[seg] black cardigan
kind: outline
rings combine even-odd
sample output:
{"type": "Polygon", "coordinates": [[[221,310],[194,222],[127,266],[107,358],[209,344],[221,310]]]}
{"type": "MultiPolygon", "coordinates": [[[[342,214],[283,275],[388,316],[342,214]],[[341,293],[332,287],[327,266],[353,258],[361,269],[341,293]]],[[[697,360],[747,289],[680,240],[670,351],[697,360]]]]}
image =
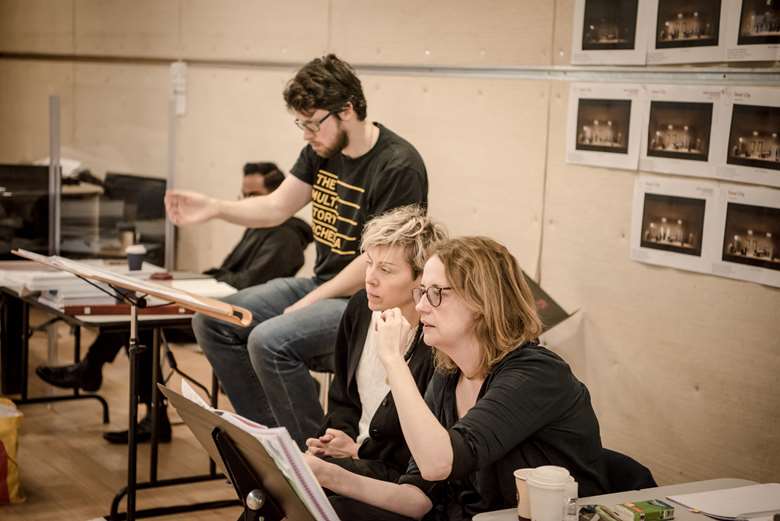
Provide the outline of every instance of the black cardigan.
{"type": "MultiPolygon", "coordinates": [[[[349,300],[338,329],[335,351],[335,373],[329,392],[329,410],[319,434],[323,434],[327,428],[340,429],[353,438],[357,438],[362,408],[356,378],[356,374],[373,312],[369,308],[365,290],[361,290],[349,300]]],[[[371,420],[368,437],[359,448],[358,454],[359,460],[371,460],[370,467],[346,465],[351,470],[383,479],[399,476],[406,470],[410,457],[410,453],[403,436],[392,394],[388,392],[371,420]]],[[[432,350],[422,340],[422,328],[418,328],[412,345],[406,355],[407,362],[420,393],[424,393],[433,372],[432,350]]]]}
{"type": "Polygon", "coordinates": [[[579,484],[579,497],[605,493],[608,487],[602,453],[598,421],[591,405],[588,390],[572,373],[567,363],[556,354],[537,344],[529,342],[510,353],[493,368],[483,383],[474,406],[459,420],[455,400],[455,389],[460,373],[456,371],[448,374],[436,372],[424,398],[442,425],[448,430],[453,449],[453,466],[449,478],[441,482],[430,482],[423,480],[413,460],[400,482],[415,485],[430,497],[436,510],[446,512],[449,519],[469,519],[477,513],[516,505],[516,488],[513,473],[514,469],[551,465],[566,467],[579,484]]]}

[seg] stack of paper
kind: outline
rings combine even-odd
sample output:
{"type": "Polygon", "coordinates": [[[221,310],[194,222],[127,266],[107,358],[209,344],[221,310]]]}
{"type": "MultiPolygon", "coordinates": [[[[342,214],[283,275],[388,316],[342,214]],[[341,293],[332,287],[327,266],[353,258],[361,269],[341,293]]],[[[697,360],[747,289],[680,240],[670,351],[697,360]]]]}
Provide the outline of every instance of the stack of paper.
{"type": "Polygon", "coordinates": [[[669,496],[668,499],[691,509],[697,510],[713,518],[727,520],[735,520],[754,519],[780,512],[780,483],[768,483],[697,493],[669,496]]]}
{"type": "Polygon", "coordinates": [[[315,519],[326,521],[340,521],[313,473],[304,459],[301,451],[284,427],[268,428],[232,412],[219,410],[210,407],[194,390],[186,381],[182,380],[182,395],[202,407],[220,416],[225,420],[254,437],[262,444],[268,454],[285,477],[290,485],[315,519]]]}

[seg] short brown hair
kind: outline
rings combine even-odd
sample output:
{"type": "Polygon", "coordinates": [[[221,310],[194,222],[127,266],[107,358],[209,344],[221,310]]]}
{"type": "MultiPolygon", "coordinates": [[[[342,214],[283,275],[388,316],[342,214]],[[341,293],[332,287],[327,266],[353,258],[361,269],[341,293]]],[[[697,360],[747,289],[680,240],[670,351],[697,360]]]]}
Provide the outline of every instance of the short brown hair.
{"type": "Polygon", "coordinates": [[[303,114],[308,114],[318,109],[322,109],[335,113],[340,112],[346,108],[347,102],[351,104],[359,120],[365,120],[367,113],[367,105],[360,81],[351,66],[332,53],[321,58],[317,58],[304,65],[288,83],[284,91],[283,95],[288,108],[303,114]]]}
{"type": "Polygon", "coordinates": [[[418,205],[407,205],[390,210],[370,220],[365,226],[362,234],[361,251],[365,251],[368,247],[383,246],[401,246],[405,251],[407,260],[412,270],[412,274],[415,279],[422,273],[423,267],[433,246],[448,237],[446,229],[441,225],[433,221],[428,217],[424,208],[418,205]]]}
{"type": "MultiPolygon", "coordinates": [[[[453,291],[463,299],[476,315],[474,332],[481,348],[481,370],[486,373],[509,353],[526,342],[535,339],[542,332],[542,324],[537,314],[534,299],[516,260],[506,247],[488,237],[459,237],[437,244],[431,252],[431,256],[437,256],[443,264],[448,281],[453,291]]],[[[455,370],[454,362],[436,349],[435,360],[437,368],[447,371],[455,370]]]]}

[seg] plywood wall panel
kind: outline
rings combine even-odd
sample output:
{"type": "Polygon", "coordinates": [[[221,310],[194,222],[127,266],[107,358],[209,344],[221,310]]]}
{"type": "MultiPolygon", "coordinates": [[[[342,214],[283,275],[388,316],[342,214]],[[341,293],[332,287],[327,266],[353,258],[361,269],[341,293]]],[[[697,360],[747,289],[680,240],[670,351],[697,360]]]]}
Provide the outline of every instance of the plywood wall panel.
{"type": "Polygon", "coordinates": [[[780,364],[780,325],[776,317],[780,302],[779,290],[749,283],[632,262],[627,257],[634,173],[567,165],[564,160],[568,83],[555,83],[551,103],[547,203],[541,283],[570,309],[580,308],[583,314],[579,350],[572,358],[587,361],[575,369],[591,388],[606,444],[634,455],[653,469],[659,482],[676,482],[730,476],[765,481],[778,481],[780,435],[774,427],[780,420],[780,398],[772,390],[780,364]]]}
{"type": "Polygon", "coordinates": [[[142,57],[176,57],[179,52],[179,0],[75,0],[75,52],[79,54],[103,56],[142,57]]]}
{"type": "Polygon", "coordinates": [[[209,0],[183,0],[181,32],[183,56],[187,58],[267,61],[276,62],[305,62],[324,53],[327,48],[329,2],[325,0],[295,0],[284,2],[248,0],[232,0],[216,2],[209,0]]]}
{"type": "Polygon", "coordinates": [[[430,182],[430,208],[433,215],[444,222],[454,234],[478,234],[492,236],[506,244],[529,273],[535,273],[539,248],[546,130],[548,82],[512,81],[482,78],[443,78],[364,75],[363,82],[367,97],[370,118],[380,121],[407,139],[418,148],[426,163],[430,182]]]}
{"type": "Polygon", "coordinates": [[[73,23],[73,0],[0,0],[0,51],[8,52],[25,53],[71,54],[74,50],[73,38],[74,34],[73,23]]]}
{"type": "MultiPolygon", "coordinates": [[[[178,121],[177,160],[177,183],[179,187],[203,192],[218,198],[234,199],[239,195],[243,164],[248,161],[275,161],[286,173],[292,167],[303,144],[302,133],[294,126],[293,118],[286,110],[281,93],[293,71],[265,71],[200,67],[190,67],[188,78],[188,112],[178,121]]],[[[240,227],[220,222],[181,228],[178,256],[180,268],[200,270],[218,264],[237,241],[242,231],[240,227]]]]}
{"type": "Polygon", "coordinates": [[[555,0],[555,12],[554,35],[552,46],[553,62],[554,65],[570,65],[571,60],[572,37],[574,9],[575,0],[555,0]]]}
{"type": "Polygon", "coordinates": [[[73,97],[73,64],[60,62],[13,60],[0,60],[0,123],[0,162],[29,162],[49,156],[49,96],[56,95],[60,97],[60,124],[61,141],[66,142],[72,139],[74,102],[73,97]]]}
{"type": "Polygon", "coordinates": [[[93,64],[82,63],[75,65],[75,119],[73,140],[62,142],[70,152],[92,167],[100,174],[106,170],[162,177],[167,176],[169,71],[165,66],[147,65],[93,64]]]}
{"type": "Polygon", "coordinates": [[[552,37],[554,3],[531,0],[492,0],[483,2],[435,0],[423,2],[404,0],[392,2],[367,2],[359,0],[332,0],[332,18],[331,39],[333,51],[356,63],[426,65],[490,66],[545,65],[551,64],[550,48],[552,37]]]}

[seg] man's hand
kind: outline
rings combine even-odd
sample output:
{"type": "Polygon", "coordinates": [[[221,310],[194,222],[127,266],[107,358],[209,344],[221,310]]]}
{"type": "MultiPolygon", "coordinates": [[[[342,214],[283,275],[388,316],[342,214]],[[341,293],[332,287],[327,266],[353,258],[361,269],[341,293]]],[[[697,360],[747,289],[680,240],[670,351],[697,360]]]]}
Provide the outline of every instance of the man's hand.
{"type": "Polygon", "coordinates": [[[404,318],[399,308],[393,308],[382,312],[375,322],[376,332],[376,344],[378,355],[381,361],[387,369],[389,364],[403,358],[407,345],[408,337],[411,327],[407,320],[404,318]]]}
{"type": "Polygon", "coordinates": [[[203,223],[217,216],[218,211],[217,206],[217,200],[197,192],[177,190],[168,190],[165,195],[165,206],[169,217],[174,224],[179,225],[185,225],[203,223]]]}
{"type": "Polygon", "coordinates": [[[347,458],[345,457],[357,458],[358,446],[356,442],[341,430],[328,428],[324,435],[317,438],[310,438],[305,441],[308,448],[308,453],[318,457],[329,456],[339,458],[347,458]]]}

